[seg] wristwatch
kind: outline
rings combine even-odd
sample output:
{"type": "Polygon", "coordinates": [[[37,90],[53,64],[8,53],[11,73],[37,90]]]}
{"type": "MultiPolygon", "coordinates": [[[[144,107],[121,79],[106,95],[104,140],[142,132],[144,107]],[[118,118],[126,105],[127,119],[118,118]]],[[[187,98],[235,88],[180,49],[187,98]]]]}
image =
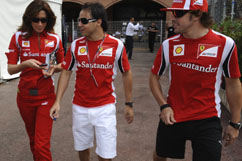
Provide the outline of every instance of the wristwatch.
{"type": "Polygon", "coordinates": [[[132,109],[133,105],[133,102],[125,102],[125,105],[131,107],[132,109]]]}
{"type": "Polygon", "coordinates": [[[239,123],[234,123],[230,121],[229,120],[229,125],[238,130],[240,130],[242,126],[242,125],[239,121],[239,123]]]}

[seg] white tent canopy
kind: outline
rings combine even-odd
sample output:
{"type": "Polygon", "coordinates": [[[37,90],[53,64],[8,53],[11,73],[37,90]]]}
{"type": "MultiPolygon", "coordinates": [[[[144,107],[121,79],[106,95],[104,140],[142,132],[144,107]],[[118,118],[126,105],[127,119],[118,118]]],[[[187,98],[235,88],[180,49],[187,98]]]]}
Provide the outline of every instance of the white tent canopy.
{"type": "MultiPolygon", "coordinates": [[[[1,0],[0,3],[0,13],[1,17],[0,34],[0,80],[5,79],[10,79],[15,78],[19,76],[19,74],[11,75],[8,74],[7,69],[7,59],[5,55],[5,53],[8,49],[9,44],[12,36],[16,31],[19,26],[21,25],[22,21],[22,16],[27,6],[32,0],[1,0]]],[[[61,35],[61,10],[62,0],[45,0],[47,1],[57,17],[57,19],[55,27],[55,31],[60,37],[61,35]]]]}

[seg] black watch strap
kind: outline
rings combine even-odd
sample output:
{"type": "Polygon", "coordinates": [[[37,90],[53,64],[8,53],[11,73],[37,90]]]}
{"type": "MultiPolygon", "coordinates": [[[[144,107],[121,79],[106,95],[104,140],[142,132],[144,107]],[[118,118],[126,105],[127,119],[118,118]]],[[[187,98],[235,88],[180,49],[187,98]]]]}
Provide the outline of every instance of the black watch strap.
{"type": "Polygon", "coordinates": [[[133,102],[125,102],[125,105],[131,107],[133,107],[133,102]]]}
{"type": "Polygon", "coordinates": [[[234,123],[230,121],[229,120],[229,125],[238,130],[240,130],[242,126],[242,125],[239,121],[239,123],[234,123]]]}
{"type": "Polygon", "coordinates": [[[160,106],[160,112],[164,109],[168,107],[172,107],[168,104],[164,104],[160,106]]]}

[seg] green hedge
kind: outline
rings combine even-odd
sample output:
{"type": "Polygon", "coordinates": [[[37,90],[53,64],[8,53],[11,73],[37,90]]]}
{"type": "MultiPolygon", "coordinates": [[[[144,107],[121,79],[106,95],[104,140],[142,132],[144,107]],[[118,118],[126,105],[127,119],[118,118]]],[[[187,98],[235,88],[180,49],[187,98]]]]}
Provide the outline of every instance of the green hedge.
{"type": "Polygon", "coordinates": [[[220,24],[214,24],[212,28],[216,31],[217,31],[226,35],[230,37],[235,41],[238,51],[238,55],[240,70],[242,73],[242,20],[240,19],[235,19],[231,21],[231,19],[227,19],[220,24]]]}

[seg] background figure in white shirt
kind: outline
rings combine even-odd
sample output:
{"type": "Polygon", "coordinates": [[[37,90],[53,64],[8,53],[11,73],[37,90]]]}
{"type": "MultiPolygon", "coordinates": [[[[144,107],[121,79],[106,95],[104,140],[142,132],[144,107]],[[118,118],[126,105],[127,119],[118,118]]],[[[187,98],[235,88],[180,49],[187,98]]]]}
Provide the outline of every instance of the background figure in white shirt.
{"type": "Polygon", "coordinates": [[[138,30],[139,28],[139,24],[138,22],[135,26],[134,23],[134,17],[131,17],[126,29],[126,51],[128,55],[128,59],[131,59],[132,58],[133,42],[133,37],[135,30],[138,30]]]}

